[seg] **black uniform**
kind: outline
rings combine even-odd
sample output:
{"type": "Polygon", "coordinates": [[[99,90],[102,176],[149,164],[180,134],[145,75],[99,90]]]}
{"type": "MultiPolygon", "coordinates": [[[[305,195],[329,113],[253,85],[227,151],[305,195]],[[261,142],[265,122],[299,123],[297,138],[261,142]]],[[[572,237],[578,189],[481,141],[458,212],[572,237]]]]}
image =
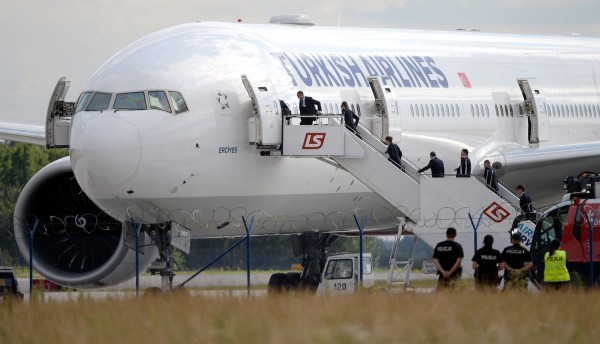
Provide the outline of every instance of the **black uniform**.
{"type": "Polygon", "coordinates": [[[519,201],[521,210],[526,214],[530,213],[534,213],[533,212],[532,200],[530,196],[523,192],[520,197],[519,201]]]}
{"type": "MultiPolygon", "coordinates": [[[[441,266],[444,271],[448,271],[452,269],[458,258],[463,258],[464,256],[462,246],[456,242],[451,240],[447,240],[437,244],[434,250],[433,257],[434,259],[438,259],[441,266]]],[[[462,267],[458,267],[447,280],[438,272],[439,276],[438,281],[438,288],[444,287],[448,287],[451,282],[457,279],[459,279],[462,273],[462,267]]]]}
{"type": "Polygon", "coordinates": [[[356,132],[359,121],[359,117],[351,110],[346,108],[341,110],[344,117],[344,121],[346,128],[350,129],[351,131],[356,132]]]}
{"type": "Polygon", "coordinates": [[[484,247],[477,250],[472,259],[472,261],[476,262],[478,265],[475,278],[477,287],[497,287],[498,283],[498,270],[497,266],[500,262],[500,252],[492,247],[484,247]]]}
{"type": "Polygon", "coordinates": [[[389,159],[395,163],[398,167],[402,166],[401,160],[402,156],[402,152],[397,144],[392,143],[390,144],[389,144],[387,149],[386,152],[389,156],[389,159]]]}
{"type": "Polygon", "coordinates": [[[436,157],[430,159],[429,164],[417,172],[421,173],[431,168],[432,177],[444,177],[444,165],[442,160],[436,157]]]}
{"type": "Polygon", "coordinates": [[[486,185],[490,187],[493,190],[497,192],[498,190],[498,183],[496,174],[495,169],[490,166],[485,168],[484,173],[484,177],[486,181],[486,185]]]}
{"type": "Polygon", "coordinates": [[[459,166],[456,170],[457,172],[456,176],[459,177],[470,177],[471,173],[471,162],[469,158],[467,157],[461,157],[461,161],[459,166]]]}
{"type": "MultiPolygon", "coordinates": [[[[501,261],[513,269],[519,269],[523,267],[526,262],[532,262],[532,258],[530,252],[525,248],[518,244],[514,244],[505,248],[501,255],[501,261]]],[[[505,282],[504,289],[511,288],[517,288],[527,289],[527,273],[521,273],[515,277],[512,274],[505,270],[504,276],[505,282]]]]}
{"type": "MultiPolygon", "coordinates": [[[[315,115],[317,111],[322,111],[321,104],[318,100],[316,100],[311,97],[303,97],[305,98],[299,101],[300,115],[315,115]],[[315,108],[316,105],[316,110],[315,108]]],[[[312,125],[317,118],[315,117],[302,117],[300,123],[302,125],[312,125]]]]}

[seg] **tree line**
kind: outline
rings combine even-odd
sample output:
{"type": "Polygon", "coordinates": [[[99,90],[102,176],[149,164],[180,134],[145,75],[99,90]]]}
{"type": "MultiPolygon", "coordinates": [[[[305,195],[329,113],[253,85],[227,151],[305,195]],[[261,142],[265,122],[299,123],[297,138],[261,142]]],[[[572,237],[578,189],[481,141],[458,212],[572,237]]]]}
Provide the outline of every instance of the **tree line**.
{"type": "Polygon", "coordinates": [[[68,155],[67,149],[48,149],[44,146],[6,141],[0,144],[0,190],[1,194],[0,205],[0,265],[12,265],[19,262],[21,257],[16,246],[14,238],[13,214],[18,197],[21,191],[29,179],[38,171],[43,167],[51,162],[68,155]]]}

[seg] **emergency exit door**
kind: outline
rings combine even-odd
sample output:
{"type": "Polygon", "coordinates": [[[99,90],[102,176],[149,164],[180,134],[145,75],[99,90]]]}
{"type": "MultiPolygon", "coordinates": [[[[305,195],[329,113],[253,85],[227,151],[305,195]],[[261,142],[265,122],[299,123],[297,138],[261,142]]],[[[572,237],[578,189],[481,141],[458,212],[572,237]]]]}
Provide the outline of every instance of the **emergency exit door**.
{"type": "Polygon", "coordinates": [[[517,79],[518,83],[524,98],[524,109],[529,120],[528,122],[529,142],[532,143],[537,143],[547,141],[549,137],[549,119],[544,107],[545,103],[545,97],[538,80],[534,78],[529,78],[525,79],[517,79]]]}
{"type": "Polygon", "coordinates": [[[374,95],[378,118],[373,123],[372,131],[376,134],[383,140],[389,135],[390,120],[399,127],[399,118],[398,107],[396,97],[391,88],[384,88],[379,77],[369,77],[368,80],[374,95]]]}
{"type": "Polygon", "coordinates": [[[282,137],[282,121],[279,100],[273,84],[268,80],[261,80],[257,82],[251,81],[246,75],[242,75],[242,81],[252,101],[253,111],[253,116],[249,121],[249,127],[250,143],[254,143],[262,149],[270,147],[276,149],[280,146],[282,137]]]}

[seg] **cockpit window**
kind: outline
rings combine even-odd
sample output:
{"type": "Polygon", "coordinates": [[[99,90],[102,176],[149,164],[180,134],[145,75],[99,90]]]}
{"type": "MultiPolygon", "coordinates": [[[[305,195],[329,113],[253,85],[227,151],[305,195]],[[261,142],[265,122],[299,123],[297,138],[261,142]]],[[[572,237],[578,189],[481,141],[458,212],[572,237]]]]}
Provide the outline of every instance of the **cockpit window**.
{"type": "Polygon", "coordinates": [[[186,105],[185,101],[180,93],[175,91],[169,91],[168,93],[175,110],[176,115],[177,114],[188,111],[187,105],[186,105]]]}
{"type": "Polygon", "coordinates": [[[101,93],[97,92],[99,93],[95,93],[88,105],[86,109],[86,110],[91,111],[99,111],[107,109],[109,106],[110,101],[112,96],[112,94],[108,93],[101,93]]]}
{"type": "Polygon", "coordinates": [[[165,111],[170,113],[171,112],[171,108],[169,104],[169,102],[166,95],[164,91],[149,91],[148,94],[151,109],[157,109],[165,111]]]}
{"type": "Polygon", "coordinates": [[[116,95],[115,100],[113,105],[113,109],[118,110],[146,110],[146,102],[144,92],[131,92],[129,93],[120,93],[116,95]]]}
{"type": "Polygon", "coordinates": [[[83,110],[90,100],[92,98],[93,92],[85,92],[80,95],[78,100],[77,103],[75,112],[78,112],[83,110]]]}

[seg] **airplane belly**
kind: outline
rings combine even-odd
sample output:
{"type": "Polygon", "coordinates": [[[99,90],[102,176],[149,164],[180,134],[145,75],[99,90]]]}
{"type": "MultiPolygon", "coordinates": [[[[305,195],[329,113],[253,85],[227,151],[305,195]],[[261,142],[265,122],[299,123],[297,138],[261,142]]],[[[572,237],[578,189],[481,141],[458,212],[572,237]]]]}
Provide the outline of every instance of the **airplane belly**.
{"type": "Polygon", "coordinates": [[[96,201],[112,215],[123,221],[129,216],[139,221],[143,218],[144,223],[160,223],[173,221],[186,228],[190,229],[192,237],[213,237],[245,235],[242,216],[249,222],[254,217],[252,233],[256,235],[269,234],[288,234],[309,231],[332,231],[357,230],[354,218],[354,214],[361,220],[368,215],[367,229],[395,229],[398,225],[397,217],[402,214],[373,192],[359,192],[357,193],[332,193],[238,196],[203,197],[148,199],[104,199],[96,201]]]}

